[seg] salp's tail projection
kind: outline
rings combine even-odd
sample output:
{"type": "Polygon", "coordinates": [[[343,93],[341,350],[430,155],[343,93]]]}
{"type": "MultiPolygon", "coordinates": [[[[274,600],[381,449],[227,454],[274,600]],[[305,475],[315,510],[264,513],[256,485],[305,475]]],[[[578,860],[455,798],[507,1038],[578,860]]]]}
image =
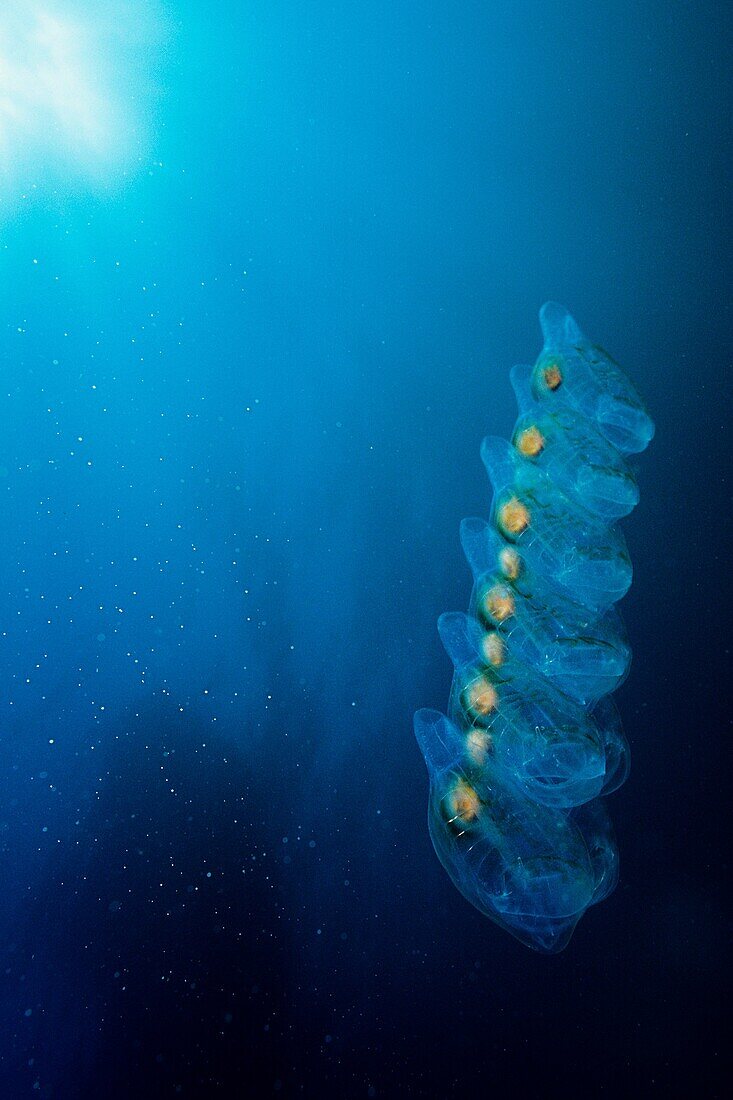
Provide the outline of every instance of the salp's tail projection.
{"type": "Polygon", "coordinates": [[[484,440],[482,454],[494,491],[490,520],[464,519],[460,538],[475,580],[468,614],[447,612],[439,619],[439,633],[455,669],[447,716],[425,709],[415,714],[415,732],[430,774],[429,829],[438,857],[460,892],[481,911],[530,947],[546,952],[562,951],[584,911],[612,891],[617,878],[617,852],[602,796],[618,788],[628,774],[628,750],[616,708],[609,697],[627,675],[631,654],[615,604],[630,586],[632,571],[625,541],[616,523],[638,503],[638,489],[624,456],[643,451],[653,436],[654,426],[629,380],[601,349],[590,344],[564,308],[548,302],[539,313],[545,344],[535,367],[515,367],[511,375],[520,411],[511,444],[497,437],[484,440]]]}

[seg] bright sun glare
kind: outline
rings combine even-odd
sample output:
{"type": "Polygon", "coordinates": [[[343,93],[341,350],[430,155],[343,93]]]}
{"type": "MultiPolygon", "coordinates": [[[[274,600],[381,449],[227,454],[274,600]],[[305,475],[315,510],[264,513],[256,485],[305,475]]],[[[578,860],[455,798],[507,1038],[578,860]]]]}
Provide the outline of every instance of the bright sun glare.
{"type": "Polygon", "coordinates": [[[126,19],[139,46],[139,21],[134,19],[136,5],[128,2],[94,5],[69,0],[65,3],[36,3],[31,0],[13,0],[12,11],[0,9],[0,183],[3,192],[45,178],[49,168],[103,185],[111,184],[140,160],[144,128],[139,94],[138,74],[124,70],[131,53],[115,50],[115,41],[124,40],[126,19]]]}

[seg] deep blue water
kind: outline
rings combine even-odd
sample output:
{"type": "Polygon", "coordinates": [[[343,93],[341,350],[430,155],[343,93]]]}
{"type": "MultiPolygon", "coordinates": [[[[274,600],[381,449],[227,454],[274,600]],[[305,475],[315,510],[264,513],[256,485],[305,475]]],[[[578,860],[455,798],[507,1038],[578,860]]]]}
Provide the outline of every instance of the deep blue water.
{"type": "Polygon", "coordinates": [[[723,1095],[729,962],[730,512],[730,16],[723,3],[385,0],[283,3],[279,0],[73,0],[18,4],[0,5],[0,228],[2,427],[0,438],[0,829],[2,834],[0,1096],[378,1097],[723,1095]],[[489,509],[478,443],[489,432],[507,436],[516,417],[508,369],[539,352],[538,307],[557,298],[632,375],[658,426],[655,441],[638,463],[642,502],[625,526],[636,576],[622,607],[636,656],[618,700],[633,753],[632,779],[610,801],[622,858],[619,889],[585,917],[563,955],[538,957],[481,917],[456,892],[435,858],[426,829],[427,776],[411,728],[415,708],[445,705],[451,674],[434,626],[440,611],[466,606],[471,582],[457,542],[459,519],[489,509]]]}

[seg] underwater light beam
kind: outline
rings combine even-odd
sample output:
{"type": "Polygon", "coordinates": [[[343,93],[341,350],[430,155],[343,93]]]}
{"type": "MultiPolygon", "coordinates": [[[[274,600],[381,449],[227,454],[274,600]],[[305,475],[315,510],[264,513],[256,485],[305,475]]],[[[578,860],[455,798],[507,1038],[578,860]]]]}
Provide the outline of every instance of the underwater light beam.
{"type": "Polygon", "coordinates": [[[46,177],[49,166],[85,178],[88,182],[109,185],[139,159],[141,140],[146,130],[139,100],[142,73],[124,70],[131,56],[129,50],[115,51],[114,40],[126,42],[128,23],[131,42],[141,45],[140,27],[146,23],[138,4],[118,3],[96,5],[92,14],[82,5],[40,5],[20,1],[9,11],[0,11],[0,182],[5,190],[15,191],[46,177]]]}

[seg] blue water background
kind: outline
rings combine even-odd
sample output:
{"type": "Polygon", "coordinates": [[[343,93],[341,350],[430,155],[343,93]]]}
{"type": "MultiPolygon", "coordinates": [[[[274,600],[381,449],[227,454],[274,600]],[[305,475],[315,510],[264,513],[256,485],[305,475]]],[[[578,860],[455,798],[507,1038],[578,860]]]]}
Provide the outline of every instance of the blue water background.
{"type": "Polygon", "coordinates": [[[0,255],[2,384],[0,590],[1,1031],[3,1096],[310,1096],[621,1095],[637,1084],[645,1095],[720,1094],[728,934],[724,895],[729,775],[730,217],[729,16],[720,3],[340,2],[173,2],[166,9],[166,35],[135,56],[151,87],[148,133],[124,183],[100,190],[49,166],[6,186],[0,255]],[[657,424],[657,439],[637,464],[643,500],[625,526],[636,577],[622,608],[636,656],[618,700],[633,753],[632,779],[610,802],[622,858],[619,890],[585,918],[563,956],[538,958],[464,903],[435,860],[426,829],[427,776],[410,727],[417,706],[445,706],[451,674],[434,626],[440,611],[466,606],[471,583],[458,543],[458,521],[489,508],[478,444],[485,433],[509,434],[516,415],[507,372],[539,351],[538,309],[547,297],[562,301],[632,375],[657,424]]]}

